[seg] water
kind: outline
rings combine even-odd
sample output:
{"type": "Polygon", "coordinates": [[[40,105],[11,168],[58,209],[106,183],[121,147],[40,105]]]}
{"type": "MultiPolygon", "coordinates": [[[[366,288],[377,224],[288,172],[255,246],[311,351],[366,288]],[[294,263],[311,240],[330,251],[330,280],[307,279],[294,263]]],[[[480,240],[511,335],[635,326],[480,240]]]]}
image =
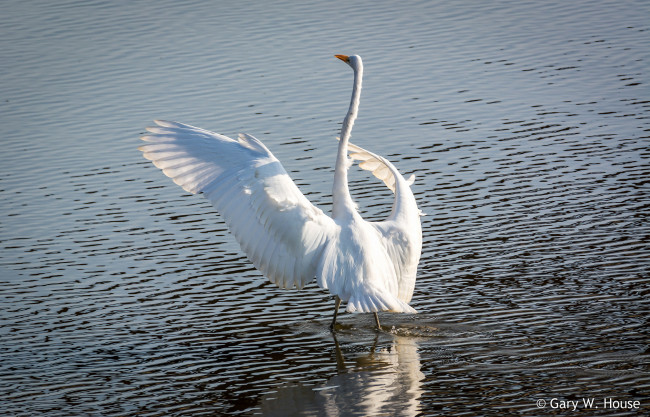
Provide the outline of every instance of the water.
{"type": "MultiPolygon", "coordinates": [[[[0,22],[0,133],[4,155],[0,170],[0,298],[0,414],[13,416],[106,415],[568,415],[558,401],[579,401],[579,410],[590,415],[644,415],[650,407],[649,329],[649,141],[650,117],[648,7],[647,2],[355,2],[263,2],[33,2],[5,1],[0,22]],[[376,334],[371,315],[340,315],[341,327],[334,336],[328,329],[334,300],[313,284],[301,292],[276,289],[252,268],[208,202],[184,192],[140,156],[138,137],[153,118],[178,120],[233,136],[242,130],[261,138],[279,158],[306,195],[326,211],[330,208],[331,182],[338,130],[349,100],[352,73],[333,54],[362,54],[366,68],[360,113],[352,141],[390,158],[404,174],[418,176],[413,188],[423,212],[424,246],[413,303],[419,315],[380,314],[385,331],[376,334]],[[605,406],[604,398],[639,402],[638,408],[605,406]],[[582,400],[595,399],[598,409],[585,410],[582,400]]],[[[380,219],[390,211],[391,194],[381,183],[354,169],[350,185],[365,218],[380,219]]]]}

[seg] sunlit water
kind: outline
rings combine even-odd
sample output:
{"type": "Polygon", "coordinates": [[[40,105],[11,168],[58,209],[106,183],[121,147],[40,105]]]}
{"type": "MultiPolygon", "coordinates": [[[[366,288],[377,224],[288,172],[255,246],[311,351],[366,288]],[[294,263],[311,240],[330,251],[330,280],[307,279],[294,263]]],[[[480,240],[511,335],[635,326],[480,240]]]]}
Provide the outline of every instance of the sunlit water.
{"type": "MultiPolygon", "coordinates": [[[[3,154],[0,169],[0,414],[13,416],[64,415],[160,416],[179,415],[565,415],[557,403],[594,398],[598,407],[586,411],[580,401],[581,415],[645,415],[650,407],[650,309],[649,142],[650,116],[648,3],[643,1],[469,2],[258,2],[33,2],[4,1],[0,21],[0,137],[3,154]],[[413,188],[423,212],[424,247],[412,305],[419,315],[379,314],[385,331],[375,333],[371,315],[341,314],[337,333],[328,330],[334,300],[313,283],[301,292],[279,290],[253,269],[214,210],[203,198],[186,194],[140,155],[138,137],[153,118],[178,120],[233,136],[242,130],[262,139],[282,162],[308,198],[328,211],[338,128],[347,108],[353,73],[332,54],[362,54],[366,68],[360,113],[352,141],[389,158],[404,173],[418,176],[413,188]],[[605,397],[640,402],[638,409],[603,406],[605,397]]],[[[351,188],[365,217],[379,220],[390,211],[391,195],[384,185],[355,168],[351,188]]]]}

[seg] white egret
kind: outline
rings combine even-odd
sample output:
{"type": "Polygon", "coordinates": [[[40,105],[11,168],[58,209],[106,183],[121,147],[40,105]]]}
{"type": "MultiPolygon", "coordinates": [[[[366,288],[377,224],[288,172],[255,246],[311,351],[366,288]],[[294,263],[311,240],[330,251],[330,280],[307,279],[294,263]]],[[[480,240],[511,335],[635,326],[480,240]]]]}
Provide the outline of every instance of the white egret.
{"type": "Polygon", "coordinates": [[[283,288],[303,287],[315,278],[319,286],[335,296],[336,306],[330,328],[334,327],[341,300],[347,301],[347,312],[373,312],[379,329],[378,311],[416,313],[409,304],[413,293],[422,244],[420,214],[410,187],[413,175],[407,182],[390,162],[382,157],[349,143],[350,134],[358,111],[363,71],[362,59],[358,56],[335,55],[354,69],[354,83],[350,106],[342,125],[334,174],[332,216],[328,216],[310,202],[299,190],[281,164],[261,141],[247,134],[240,134],[237,141],[222,135],[181,123],[156,120],[157,126],[146,128],[149,133],[141,138],[147,143],[140,147],[144,157],[150,160],[177,184],[190,193],[203,193],[222,216],[241,247],[255,267],[272,282],[283,288]],[[379,222],[366,222],[357,211],[348,187],[349,150],[353,159],[361,160],[360,167],[370,171],[384,182],[395,194],[391,213],[386,220],[379,222]]]}

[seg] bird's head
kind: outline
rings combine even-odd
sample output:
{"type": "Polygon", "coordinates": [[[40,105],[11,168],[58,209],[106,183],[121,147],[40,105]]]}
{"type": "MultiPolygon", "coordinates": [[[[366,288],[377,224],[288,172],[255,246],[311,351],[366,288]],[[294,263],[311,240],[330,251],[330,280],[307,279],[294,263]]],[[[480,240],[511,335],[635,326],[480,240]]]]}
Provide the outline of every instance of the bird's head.
{"type": "Polygon", "coordinates": [[[351,67],[355,70],[359,69],[361,67],[362,63],[361,57],[357,55],[348,56],[346,55],[335,55],[335,57],[345,62],[351,67]]]}

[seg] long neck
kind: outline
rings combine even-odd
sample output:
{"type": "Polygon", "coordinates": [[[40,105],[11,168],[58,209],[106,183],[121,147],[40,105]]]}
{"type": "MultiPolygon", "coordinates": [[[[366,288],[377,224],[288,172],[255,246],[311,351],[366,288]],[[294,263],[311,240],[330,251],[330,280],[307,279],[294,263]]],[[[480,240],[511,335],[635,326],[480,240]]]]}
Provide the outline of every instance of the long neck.
{"type": "Polygon", "coordinates": [[[349,165],[347,156],[349,139],[354,122],[356,120],[360,99],[363,71],[363,67],[354,70],[354,82],[351,100],[348,112],[343,122],[341,131],[337,157],[335,168],[333,188],[333,203],[332,214],[334,218],[350,216],[355,214],[356,210],[349,191],[347,171],[349,165]]]}

